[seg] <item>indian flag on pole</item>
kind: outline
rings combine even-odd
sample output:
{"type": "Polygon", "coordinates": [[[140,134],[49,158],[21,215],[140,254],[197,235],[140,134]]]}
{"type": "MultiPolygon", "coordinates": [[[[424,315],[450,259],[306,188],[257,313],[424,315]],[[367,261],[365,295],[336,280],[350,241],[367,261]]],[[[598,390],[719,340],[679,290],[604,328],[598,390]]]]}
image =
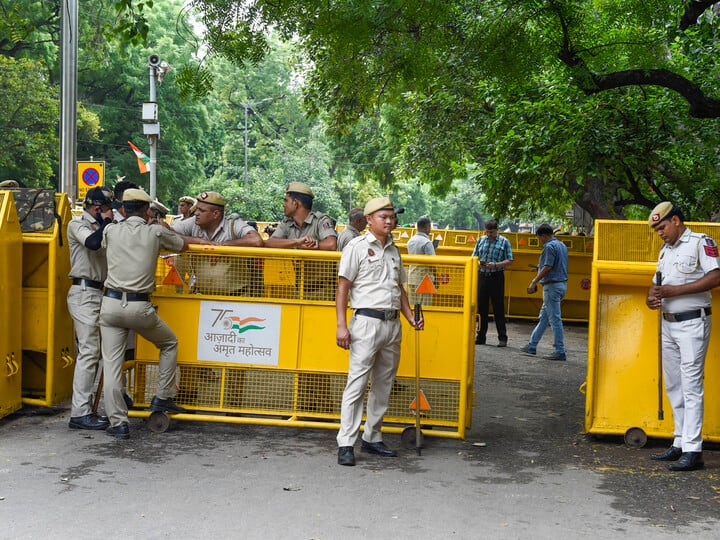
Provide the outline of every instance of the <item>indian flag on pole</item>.
{"type": "Polygon", "coordinates": [[[149,162],[150,162],[150,158],[130,141],[128,143],[135,154],[138,162],[139,171],[141,174],[149,172],[150,167],[149,162]]]}

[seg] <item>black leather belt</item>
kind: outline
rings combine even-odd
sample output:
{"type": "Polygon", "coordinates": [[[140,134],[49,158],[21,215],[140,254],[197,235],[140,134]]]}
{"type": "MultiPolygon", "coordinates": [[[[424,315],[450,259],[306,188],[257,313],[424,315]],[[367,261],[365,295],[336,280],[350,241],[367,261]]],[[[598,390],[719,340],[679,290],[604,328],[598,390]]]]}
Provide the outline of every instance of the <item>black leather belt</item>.
{"type": "Polygon", "coordinates": [[[110,289],[106,289],[104,296],[110,297],[116,299],[122,299],[124,293],[127,301],[149,301],[150,295],[146,293],[140,293],[126,292],[110,289]]]}
{"type": "Polygon", "coordinates": [[[383,320],[393,320],[397,319],[399,314],[398,310],[380,310],[365,308],[360,308],[355,311],[355,314],[383,320]]]}
{"type": "Polygon", "coordinates": [[[504,270],[500,270],[496,271],[484,272],[479,272],[479,277],[483,278],[484,277],[492,277],[501,274],[503,274],[504,270]]]}
{"type": "Polygon", "coordinates": [[[72,284],[75,285],[84,286],[96,289],[103,289],[103,282],[80,278],[72,278],[72,284]]]}
{"type": "Polygon", "coordinates": [[[690,320],[698,318],[703,316],[703,312],[705,316],[711,315],[712,311],[710,307],[704,308],[677,313],[663,313],[663,317],[666,321],[673,322],[681,322],[690,320]]]}
{"type": "Polygon", "coordinates": [[[564,283],[567,281],[565,280],[554,280],[552,281],[545,281],[540,283],[543,285],[558,283],[564,283]]]}

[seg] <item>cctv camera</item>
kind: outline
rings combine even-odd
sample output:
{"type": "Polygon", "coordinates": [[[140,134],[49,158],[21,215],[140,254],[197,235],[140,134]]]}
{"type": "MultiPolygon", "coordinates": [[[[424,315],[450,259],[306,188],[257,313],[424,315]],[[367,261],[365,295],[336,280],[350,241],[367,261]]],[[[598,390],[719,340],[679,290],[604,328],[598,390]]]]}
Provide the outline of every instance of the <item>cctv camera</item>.
{"type": "Polygon", "coordinates": [[[155,54],[149,56],[149,65],[152,67],[157,67],[159,66],[161,61],[159,56],[155,54]]]}

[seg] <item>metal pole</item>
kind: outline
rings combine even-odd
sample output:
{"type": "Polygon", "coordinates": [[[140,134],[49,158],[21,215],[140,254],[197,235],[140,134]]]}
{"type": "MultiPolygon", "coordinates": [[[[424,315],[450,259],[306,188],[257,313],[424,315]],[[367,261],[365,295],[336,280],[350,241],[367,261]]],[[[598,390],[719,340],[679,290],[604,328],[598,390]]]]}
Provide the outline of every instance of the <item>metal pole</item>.
{"type": "MultiPolygon", "coordinates": [[[[156,198],[157,174],[157,135],[148,135],[148,140],[150,148],[149,179],[149,194],[152,199],[156,198]]],[[[154,66],[149,66],[149,84],[150,102],[156,103],[157,99],[156,94],[156,88],[157,68],[154,66]]]]}
{"type": "Polygon", "coordinates": [[[77,93],[78,24],[78,0],[67,0],[63,2],[61,40],[62,44],[61,53],[61,104],[60,133],[60,166],[58,187],[60,192],[66,193],[73,201],[77,196],[77,189],[75,173],[76,169],[77,138],[76,133],[77,93]]]}
{"type": "Polygon", "coordinates": [[[244,112],[244,182],[247,187],[248,181],[248,112],[249,104],[243,104],[244,112]]]}

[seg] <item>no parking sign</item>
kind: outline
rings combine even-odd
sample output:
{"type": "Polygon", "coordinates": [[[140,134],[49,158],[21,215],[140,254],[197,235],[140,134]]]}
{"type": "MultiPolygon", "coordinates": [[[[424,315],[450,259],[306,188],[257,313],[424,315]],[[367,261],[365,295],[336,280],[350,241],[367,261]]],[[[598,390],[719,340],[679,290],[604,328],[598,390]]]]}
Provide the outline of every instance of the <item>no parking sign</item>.
{"type": "Polygon", "coordinates": [[[78,201],[83,201],[89,189],[104,185],[104,177],[105,161],[77,161],[78,181],[77,180],[78,189],[78,201]]]}

